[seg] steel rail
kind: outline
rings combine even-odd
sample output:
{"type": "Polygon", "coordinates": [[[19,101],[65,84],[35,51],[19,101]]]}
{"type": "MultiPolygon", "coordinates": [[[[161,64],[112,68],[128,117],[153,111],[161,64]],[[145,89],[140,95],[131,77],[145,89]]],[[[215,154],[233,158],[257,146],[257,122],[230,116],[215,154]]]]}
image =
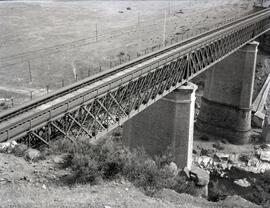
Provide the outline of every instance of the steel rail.
{"type": "Polygon", "coordinates": [[[50,101],[56,98],[76,90],[86,85],[88,85],[96,81],[107,77],[113,74],[123,70],[131,67],[145,61],[153,58],[174,49],[203,37],[220,30],[224,28],[239,22],[250,18],[259,14],[265,13],[270,11],[270,8],[269,8],[241,18],[233,22],[223,25],[222,26],[190,38],[160,50],[141,57],[134,60],[113,68],[111,69],[93,76],[94,77],[87,78],[75,83],[60,89],[41,97],[34,100],[23,105],[13,108],[2,113],[0,113],[0,123],[12,117],[25,112],[40,105],[50,101]]]}
{"type": "Polygon", "coordinates": [[[95,137],[108,131],[139,112],[138,107],[142,109],[146,107],[211,66],[229,55],[249,41],[269,30],[270,16],[268,9],[233,22],[211,31],[156,52],[127,64],[78,83],[40,99],[39,102],[33,102],[29,109],[25,108],[21,111],[14,111],[6,114],[0,118],[7,118],[5,122],[0,123],[0,142],[9,139],[17,139],[39,129],[43,132],[47,123],[57,121],[58,127],[66,137],[70,137],[69,134],[73,128],[74,123],[86,131],[84,122],[77,122],[82,118],[78,116],[85,106],[95,104],[94,108],[89,111],[92,117],[83,120],[94,120],[94,124],[92,124],[90,133],[95,137]],[[68,113],[69,122],[73,120],[69,129],[65,132],[60,128],[62,120],[56,121],[61,118],[68,113]],[[181,68],[177,67],[184,63],[189,67],[181,68]],[[120,90],[129,91],[127,95],[120,90]],[[235,42],[228,43],[229,39],[235,42]],[[223,44],[218,47],[218,43],[223,44]],[[109,102],[104,102],[107,98],[109,102]],[[116,105],[118,110],[115,112],[116,105]],[[138,87],[135,91],[132,89],[138,87]],[[126,102],[129,103],[127,108],[126,102]],[[169,67],[173,64],[174,67],[169,67]]]}

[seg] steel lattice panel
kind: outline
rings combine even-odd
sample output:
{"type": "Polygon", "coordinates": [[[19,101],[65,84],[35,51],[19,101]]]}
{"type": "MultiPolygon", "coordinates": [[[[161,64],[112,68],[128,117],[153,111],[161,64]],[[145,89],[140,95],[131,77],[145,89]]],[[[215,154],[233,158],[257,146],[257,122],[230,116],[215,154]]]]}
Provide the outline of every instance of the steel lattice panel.
{"type": "MultiPolygon", "coordinates": [[[[154,64],[147,70],[142,70],[138,73],[127,80],[123,81],[120,85],[112,87],[108,90],[81,104],[73,108],[66,111],[63,115],[51,118],[43,125],[32,128],[19,139],[30,142],[28,144],[36,144],[40,142],[48,144],[51,139],[59,135],[75,142],[81,136],[92,138],[97,138],[103,135],[112,129],[120,125],[124,122],[164,96],[185,83],[192,78],[208,68],[231,54],[244,45],[269,29],[270,25],[270,18],[268,17],[263,19],[252,22],[218,35],[199,43],[191,48],[180,51],[165,59],[160,60],[158,64],[154,64]]],[[[81,99],[86,100],[82,95],[81,99]]]]}

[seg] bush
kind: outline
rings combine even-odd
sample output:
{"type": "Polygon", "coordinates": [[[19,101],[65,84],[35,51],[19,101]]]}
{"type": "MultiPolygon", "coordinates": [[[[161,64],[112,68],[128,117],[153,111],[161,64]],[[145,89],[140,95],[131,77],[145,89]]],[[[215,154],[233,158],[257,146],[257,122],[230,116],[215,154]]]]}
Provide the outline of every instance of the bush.
{"type": "Polygon", "coordinates": [[[230,194],[228,190],[227,189],[224,184],[220,183],[219,180],[212,180],[209,185],[209,187],[208,200],[216,202],[222,200],[224,200],[228,195],[232,195],[234,194],[230,194]]]}
{"type": "Polygon", "coordinates": [[[76,146],[72,143],[68,141],[58,141],[52,144],[51,151],[55,153],[67,153],[71,155],[70,159],[66,162],[73,171],[74,173],[74,182],[85,183],[89,182],[92,183],[96,183],[101,180],[108,180],[120,177],[126,178],[136,186],[141,188],[147,195],[152,195],[162,188],[170,188],[182,193],[193,193],[195,185],[190,182],[187,182],[185,177],[182,177],[178,175],[175,176],[173,172],[168,168],[168,164],[172,161],[172,156],[170,148],[161,156],[153,159],[150,158],[143,149],[137,149],[131,152],[121,145],[114,143],[111,139],[107,139],[98,144],[91,144],[85,140],[79,141],[76,146]]]}
{"type": "Polygon", "coordinates": [[[259,178],[257,178],[255,185],[254,183],[256,191],[252,191],[254,192],[248,194],[245,198],[257,204],[261,205],[266,208],[270,207],[270,171],[266,171],[266,172],[262,174],[259,178]]]}
{"type": "Polygon", "coordinates": [[[100,177],[102,177],[102,172],[99,168],[98,164],[97,163],[93,158],[89,158],[88,155],[84,155],[78,154],[76,153],[72,161],[72,169],[76,171],[75,178],[77,183],[78,182],[86,182],[88,181],[92,183],[96,181],[100,177]]]}
{"type": "Polygon", "coordinates": [[[165,184],[166,181],[164,179],[166,174],[170,175],[169,174],[169,172],[162,171],[157,165],[154,160],[150,159],[147,155],[143,149],[137,149],[131,154],[129,156],[128,160],[127,160],[123,170],[123,174],[128,180],[133,182],[135,186],[142,187],[146,194],[151,195],[153,194],[163,186],[167,186],[165,184]]]}

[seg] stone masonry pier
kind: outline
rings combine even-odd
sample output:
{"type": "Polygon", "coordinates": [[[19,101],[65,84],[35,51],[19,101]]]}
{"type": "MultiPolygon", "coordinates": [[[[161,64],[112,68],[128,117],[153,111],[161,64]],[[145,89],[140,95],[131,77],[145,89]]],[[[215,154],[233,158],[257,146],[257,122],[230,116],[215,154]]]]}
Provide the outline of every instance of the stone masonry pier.
{"type": "Polygon", "coordinates": [[[251,126],[251,116],[252,98],[256,63],[258,42],[251,42],[240,49],[222,61],[213,66],[211,69],[207,70],[204,92],[202,99],[200,112],[196,126],[201,130],[214,135],[228,139],[231,143],[240,144],[246,143],[249,141],[249,137],[251,126]]]}
{"type": "Polygon", "coordinates": [[[193,138],[195,95],[196,85],[190,83],[186,86],[182,86],[147,108],[139,114],[127,121],[124,125],[124,129],[123,136],[125,144],[131,149],[137,147],[143,147],[148,154],[152,155],[158,155],[165,151],[168,146],[172,144],[174,158],[175,162],[179,168],[185,168],[183,167],[191,168],[192,160],[193,138]]]}
{"type": "MultiPolygon", "coordinates": [[[[197,126],[199,129],[210,134],[226,138],[232,143],[241,144],[248,143],[251,126],[251,109],[257,52],[258,42],[251,42],[232,54],[222,61],[217,64],[207,71],[204,92],[201,105],[200,113],[198,117],[197,126]]],[[[194,129],[195,93],[197,86],[189,82],[187,86],[182,86],[150,106],[140,113],[126,122],[124,126],[123,136],[124,142],[130,149],[137,147],[143,147],[148,154],[153,155],[159,155],[163,153],[169,145],[172,145],[174,160],[178,167],[182,168],[186,167],[190,170],[192,163],[193,135],[194,129]]]]}

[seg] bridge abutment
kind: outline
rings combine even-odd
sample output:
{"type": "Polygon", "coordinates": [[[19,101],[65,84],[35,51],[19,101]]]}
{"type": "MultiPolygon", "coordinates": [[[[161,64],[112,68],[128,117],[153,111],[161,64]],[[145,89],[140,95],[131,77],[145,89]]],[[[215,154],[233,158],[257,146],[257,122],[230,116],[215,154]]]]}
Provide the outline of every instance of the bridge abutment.
{"type": "Polygon", "coordinates": [[[174,160],[179,168],[185,168],[183,167],[191,168],[192,160],[193,138],[194,122],[195,93],[197,86],[190,83],[186,86],[182,86],[150,106],[140,113],[129,120],[124,125],[124,131],[123,133],[124,143],[131,149],[138,147],[143,147],[147,153],[153,156],[158,155],[165,151],[168,146],[172,144],[173,150],[174,160]]]}
{"type": "Polygon", "coordinates": [[[204,92],[202,99],[201,108],[196,125],[199,129],[208,133],[228,139],[231,143],[240,144],[246,143],[249,141],[249,137],[251,126],[251,110],[253,89],[257,54],[258,42],[254,41],[244,46],[234,53],[215,65],[207,71],[204,92]]]}

